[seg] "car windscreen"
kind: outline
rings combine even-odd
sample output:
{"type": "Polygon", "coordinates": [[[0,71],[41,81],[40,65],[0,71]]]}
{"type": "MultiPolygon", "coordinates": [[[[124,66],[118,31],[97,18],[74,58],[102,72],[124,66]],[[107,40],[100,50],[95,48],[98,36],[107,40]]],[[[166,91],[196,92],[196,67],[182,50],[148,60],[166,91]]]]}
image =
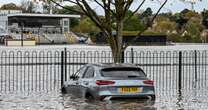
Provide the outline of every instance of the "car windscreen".
{"type": "Polygon", "coordinates": [[[119,77],[117,78],[126,77],[145,77],[145,73],[139,68],[106,68],[101,70],[101,75],[104,77],[119,77]]]}

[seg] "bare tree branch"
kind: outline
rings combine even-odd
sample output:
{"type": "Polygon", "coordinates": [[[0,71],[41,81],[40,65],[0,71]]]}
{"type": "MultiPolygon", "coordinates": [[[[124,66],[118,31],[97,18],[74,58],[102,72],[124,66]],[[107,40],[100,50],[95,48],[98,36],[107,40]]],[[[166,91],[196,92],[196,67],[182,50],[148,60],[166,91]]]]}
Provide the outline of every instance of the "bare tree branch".
{"type": "Polygon", "coordinates": [[[69,2],[71,3],[76,4],[77,4],[77,3],[71,0],[64,0],[69,2]]]}
{"type": "Polygon", "coordinates": [[[71,9],[61,5],[53,0],[49,0],[58,6],[64,9],[75,12],[82,15],[84,15],[86,14],[82,12],[77,10],[71,9]]]}
{"type": "MultiPolygon", "coordinates": [[[[104,7],[104,4],[101,4],[99,1],[96,0],[94,0],[96,4],[97,3],[101,7],[103,8],[106,8],[104,7]]],[[[103,3],[105,3],[103,2],[103,3]]]]}
{"type": "Polygon", "coordinates": [[[155,19],[158,15],[162,8],[164,7],[168,0],[165,0],[165,1],[158,10],[156,14],[154,16],[151,21],[151,23],[153,23],[155,19]]]}
{"type": "MultiPolygon", "coordinates": [[[[107,40],[110,45],[112,52],[112,53],[114,60],[115,63],[121,63],[121,54],[123,51],[128,45],[124,48],[123,41],[123,35],[124,21],[126,20],[126,16],[128,11],[132,5],[136,0],[65,0],[76,5],[83,11],[80,12],[76,10],[70,9],[69,9],[54,1],[55,0],[49,0],[51,1],[56,4],[56,5],[69,10],[72,11],[77,12],[81,14],[83,14],[90,18],[95,24],[105,35],[107,40]],[[104,17],[100,16],[99,15],[92,7],[93,6],[89,4],[92,2],[95,3],[100,7],[102,8],[105,13],[105,15],[104,17]],[[116,28],[116,36],[113,36],[112,33],[113,29],[116,28]],[[115,18],[115,22],[114,20],[115,18]]],[[[128,18],[131,18],[142,6],[145,2],[147,0],[142,0],[141,4],[139,4],[139,5],[128,18]]],[[[154,20],[157,16],[160,11],[164,6],[168,0],[166,0],[162,6],[161,6],[157,12],[153,17],[151,21],[151,24],[153,24],[154,20]]],[[[137,35],[139,36],[144,32],[141,32],[137,35]]],[[[148,29],[148,25],[145,29],[145,30],[148,29]]]]}
{"type": "Polygon", "coordinates": [[[138,12],[138,10],[142,7],[146,0],[143,0],[139,6],[135,9],[131,15],[127,17],[128,18],[123,21],[128,21],[133,15],[134,17],[134,14],[138,12]]]}
{"type": "Polygon", "coordinates": [[[128,11],[132,4],[134,0],[129,0],[125,1],[126,3],[125,2],[126,5],[124,7],[124,12],[126,13],[128,11]]]}
{"type": "MultiPolygon", "coordinates": [[[[86,12],[88,17],[90,17],[95,23],[96,21],[97,26],[98,24],[100,28],[103,28],[104,24],[103,26],[104,23],[96,13],[89,5],[86,1],[87,0],[82,0],[83,6],[85,6],[81,8],[83,9],[86,8],[85,12],[86,12]]],[[[81,6],[81,4],[78,5],[81,6]]]]}

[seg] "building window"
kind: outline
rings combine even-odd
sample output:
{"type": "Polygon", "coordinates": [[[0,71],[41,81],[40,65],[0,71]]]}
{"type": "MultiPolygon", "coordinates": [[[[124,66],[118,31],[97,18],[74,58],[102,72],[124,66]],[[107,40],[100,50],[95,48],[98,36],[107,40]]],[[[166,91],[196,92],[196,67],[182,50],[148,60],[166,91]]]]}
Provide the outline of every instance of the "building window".
{"type": "Polygon", "coordinates": [[[63,19],[63,31],[64,33],[69,32],[69,19],[63,19]]]}
{"type": "Polygon", "coordinates": [[[68,28],[64,27],[64,32],[68,32],[69,31],[68,28]]]}
{"type": "Polygon", "coordinates": [[[69,24],[68,20],[64,20],[64,26],[69,26],[69,24]]]}

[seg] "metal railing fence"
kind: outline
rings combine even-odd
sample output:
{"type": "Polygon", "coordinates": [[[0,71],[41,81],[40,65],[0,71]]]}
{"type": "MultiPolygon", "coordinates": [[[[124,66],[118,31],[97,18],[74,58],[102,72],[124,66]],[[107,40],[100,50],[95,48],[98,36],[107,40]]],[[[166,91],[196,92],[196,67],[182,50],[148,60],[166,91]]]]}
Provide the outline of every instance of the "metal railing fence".
{"type": "Polygon", "coordinates": [[[23,91],[31,92],[46,91],[50,91],[60,89],[60,75],[61,71],[60,66],[61,55],[60,51],[8,51],[1,51],[0,56],[0,91],[3,92],[25,92],[23,91]]]}
{"type": "MultiPolygon", "coordinates": [[[[60,90],[62,84],[66,81],[70,80],[70,75],[76,72],[80,68],[84,65],[88,63],[112,63],[113,61],[111,51],[94,51],[69,50],[65,49],[59,50],[52,50],[43,50],[39,51],[35,50],[27,51],[3,50],[0,50],[0,92],[34,92],[45,91],[47,92],[52,91],[56,91],[60,90]]],[[[135,51],[133,49],[125,51],[124,56],[124,63],[132,63],[142,68],[150,79],[155,80],[156,91],[177,91],[183,89],[187,90],[196,89],[207,87],[207,83],[208,75],[206,74],[208,69],[208,50],[200,51],[135,51]]]]}

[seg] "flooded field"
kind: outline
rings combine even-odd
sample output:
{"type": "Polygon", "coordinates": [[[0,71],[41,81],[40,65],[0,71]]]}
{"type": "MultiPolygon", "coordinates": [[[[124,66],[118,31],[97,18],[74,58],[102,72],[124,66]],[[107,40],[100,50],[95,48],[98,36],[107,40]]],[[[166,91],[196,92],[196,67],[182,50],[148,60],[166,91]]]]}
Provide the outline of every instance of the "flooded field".
{"type": "MultiPolygon", "coordinates": [[[[56,65],[46,66],[46,70],[42,65],[40,69],[38,66],[27,66],[23,69],[19,67],[20,68],[14,68],[13,65],[4,65],[0,66],[1,79],[0,84],[2,84],[0,94],[0,110],[208,110],[208,88],[206,83],[208,79],[206,79],[207,67],[208,60],[207,57],[203,57],[204,59],[199,59],[201,66],[197,68],[198,72],[201,73],[197,80],[199,82],[193,82],[195,72],[193,68],[194,60],[184,59],[186,63],[190,63],[183,71],[184,74],[189,73],[187,78],[183,76],[186,82],[183,82],[184,86],[188,85],[187,88],[182,89],[181,92],[178,92],[176,80],[178,76],[173,73],[178,71],[177,63],[179,63],[173,59],[171,60],[165,59],[168,61],[162,60],[158,60],[160,64],[164,63],[168,63],[172,64],[165,67],[156,68],[150,67],[151,71],[154,71],[150,75],[151,79],[156,79],[156,101],[152,102],[148,100],[124,100],[102,101],[104,102],[96,101],[90,101],[83,99],[77,98],[71,95],[64,95],[59,92],[60,83],[59,78],[55,79],[56,83],[52,82],[46,78],[54,76],[48,73],[52,72],[55,76],[55,73],[59,73],[61,69],[53,70],[50,69],[56,67],[56,65]],[[16,79],[14,73],[17,73],[21,76],[17,77],[17,85],[21,85],[20,86],[11,87],[16,85],[14,81],[8,81],[6,80],[14,77],[16,79]],[[37,84],[35,81],[40,75],[38,74],[42,74],[45,82],[43,84],[40,80],[37,84]],[[30,71],[33,69],[35,70],[30,73],[34,73],[34,77],[29,76],[26,71],[30,71]],[[168,72],[173,76],[169,77],[171,76],[161,74],[162,73],[168,72]],[[8,92],[4,92],[10,89],[19,91],[8,92]],[[53,86],[49,85],[53,88],[47,88],[47,84],[54,84],[53,86]],[[32,83],[27,79],[32,79],[33,85],[27,86],[32,83]],[[160,76],[156,76],[155,74],[162,75],[162,79],[160,76]],[[24,75],[24,82],[19,80],[23,78],[24,75]],[[10,77],[6,77],[10,71],[10,77]],[[23,85],[22,89],[15,87],[19,87],[23,85]],[[42,89],[47,91],[37,91],[42,89]],[[47,74],[43,76],[44,71],[47,74]],[[36,86],[41,88],[35,89],[36,86]],[[12,70],[8,70],[11,66],[12,70]],[[162,80],[163,77],[166,80],[162,80]]],[[[73,45],[64,45],[60,46],[47,46],[25,47],[6,47],[2,46],[0,51],[41,51],[54,50],[61,51],[65,49],[72,51],[74,50],[79,51],[110,51],[109,47],[105,46],[101,46],[73,45]]],[[[208,45],[178,45],[174,46],[146,46],[132,47],[136,51],[167,51],[190,50],[208,50],[208,45]]],[[[155,64],[154,55],[153,60],[149,61],[149,60],[143,62],[148,63],[155,64]]],[[[14,63],[13,61],[8,60],[4,60],[4,57],[1,57],[2,64],[7,61],[14,63]]],[[[144,67],[146,72],[150,71],[148,67],[144,67]]],[[[37,63],[37,59],[31,62],[37,63]]],[[[29,62],[29,58],[24,61],[29,62]]],[[[22,62],[22,58],[21,61],[17,60],[17,62],[22,62]]],[[[48,61],[50,63],[50,59],[47,59],[48,61]]],[[[53,59],[54,63],[56,61],[53,59]]],[[[74,72],[76,69],[74,67],[74,72]]]]}

